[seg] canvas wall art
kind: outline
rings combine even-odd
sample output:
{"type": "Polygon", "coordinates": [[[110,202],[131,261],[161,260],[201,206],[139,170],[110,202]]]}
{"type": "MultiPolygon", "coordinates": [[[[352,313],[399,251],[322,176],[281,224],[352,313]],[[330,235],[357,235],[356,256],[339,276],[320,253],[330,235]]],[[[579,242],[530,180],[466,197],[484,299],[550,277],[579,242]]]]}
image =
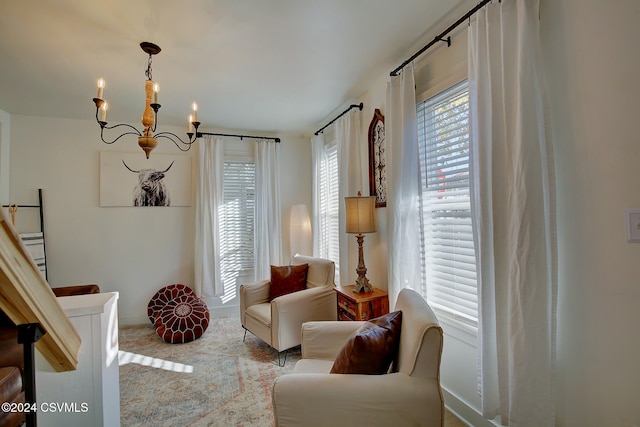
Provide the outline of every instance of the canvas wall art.
{"type": "Polygon", "coordinates": [[[148,159],[138,153],[118,152],[108,151],[100,153],[100,206],[126,206],[141,207],[154,206],[158,207],[177,206],[191,206],[192,192],[192,158],[188,155],[155,154],[148,159]]]}

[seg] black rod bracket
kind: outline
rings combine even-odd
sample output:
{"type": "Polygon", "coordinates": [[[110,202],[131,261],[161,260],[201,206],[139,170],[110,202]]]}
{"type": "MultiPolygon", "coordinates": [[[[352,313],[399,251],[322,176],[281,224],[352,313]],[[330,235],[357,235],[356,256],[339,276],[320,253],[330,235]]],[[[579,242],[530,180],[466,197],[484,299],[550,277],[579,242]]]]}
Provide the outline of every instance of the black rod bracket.
{"type": "Polygon", "coordinates": [[[435,39],[438,41],[447,43],[447,47],[451,47],[451,36],[446,37],[448,38],[443,38],[441,37],[435,39]]]}

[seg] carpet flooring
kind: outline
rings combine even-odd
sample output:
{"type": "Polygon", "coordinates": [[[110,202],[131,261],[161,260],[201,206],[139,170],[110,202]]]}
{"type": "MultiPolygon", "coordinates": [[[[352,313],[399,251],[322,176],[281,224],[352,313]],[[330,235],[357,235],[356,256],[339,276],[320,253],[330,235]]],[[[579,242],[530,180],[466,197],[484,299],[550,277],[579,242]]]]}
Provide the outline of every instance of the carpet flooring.
{"type": "MultiPolygon", "coordinates": [[[[300,348],[290,350],[284,367],[277,366],[277,353],[262,341],[249,333],[243,343],[243,331],[238,318],[212,318],[207,331],[200,339],[186,344],[167,344],[159,338],[151,325],[120,327],[119,340],[121,423],[122,427],[211,427],[216,426],[269,427],[274,425],[271,398],[271,388],[275,378],[292,370],[300,355],[300,348]]],[[[445,421],[445,427],[460,427],[464,425],[447,411],[445,421]]]]}
{"type": "Polygon", "coordinates": [[[123,427],[148,426],[225,426],[274,426],[271,399],[271,387],[276,377],[290,371],[300,356],[299,348],[289,352],[285,366],[280,368],[277,364],[277,352],[249,333],[243,343],[243,330],[237,318],[212,318],[207,330],[200,339],[187,344],[168,344],[161,340],[150,325],[123,327],[119,330],[121,423],[123,427]]]}

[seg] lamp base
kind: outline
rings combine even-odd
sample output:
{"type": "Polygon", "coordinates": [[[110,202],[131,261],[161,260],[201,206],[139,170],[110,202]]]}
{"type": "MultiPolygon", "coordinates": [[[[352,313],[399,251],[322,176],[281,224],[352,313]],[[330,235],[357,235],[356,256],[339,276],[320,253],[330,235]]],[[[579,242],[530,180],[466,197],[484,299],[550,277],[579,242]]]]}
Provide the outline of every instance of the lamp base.
{"type": "Polygon", "coordinates": [[[354,292],[359,293],[369,292],[373,292],[373,286],[369,282],[366,276],[367,269],[364,262],[363,249],[364,234],[357,234],[356,237],[358,245],[359,260],[357,269],[356,270],[358,276],[355,282],[354,288],[354,292]]]}
{"type": "Polygon", "coordinates": [[[354,285],[354,292],[357,293],[369,293],[374,291],[374,289],[372,285],[371,285],[366,277],[362,276],[357,278],[354,285]]]}

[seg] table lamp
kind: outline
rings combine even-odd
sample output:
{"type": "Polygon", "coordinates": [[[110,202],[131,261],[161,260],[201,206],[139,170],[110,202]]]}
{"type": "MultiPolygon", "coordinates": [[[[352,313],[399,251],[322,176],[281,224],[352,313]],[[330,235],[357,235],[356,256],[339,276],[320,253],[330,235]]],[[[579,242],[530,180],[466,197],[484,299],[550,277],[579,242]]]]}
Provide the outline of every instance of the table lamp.
{"type": "Polygon", "coordinates": [[[365,292],[373,292],[373,287],[366,277],[366,269],[364,261],[363,250],[364,233],[369,233],[376,232],[375,215],[375,196],[367,197],[362,197],[359,191],[357,197],[345,197],[346,227],[346,233],[355,234],[358,244],[359,259],[356,271],[358,276],[355,282],[354,291],[358,293],[365,292]]]}

